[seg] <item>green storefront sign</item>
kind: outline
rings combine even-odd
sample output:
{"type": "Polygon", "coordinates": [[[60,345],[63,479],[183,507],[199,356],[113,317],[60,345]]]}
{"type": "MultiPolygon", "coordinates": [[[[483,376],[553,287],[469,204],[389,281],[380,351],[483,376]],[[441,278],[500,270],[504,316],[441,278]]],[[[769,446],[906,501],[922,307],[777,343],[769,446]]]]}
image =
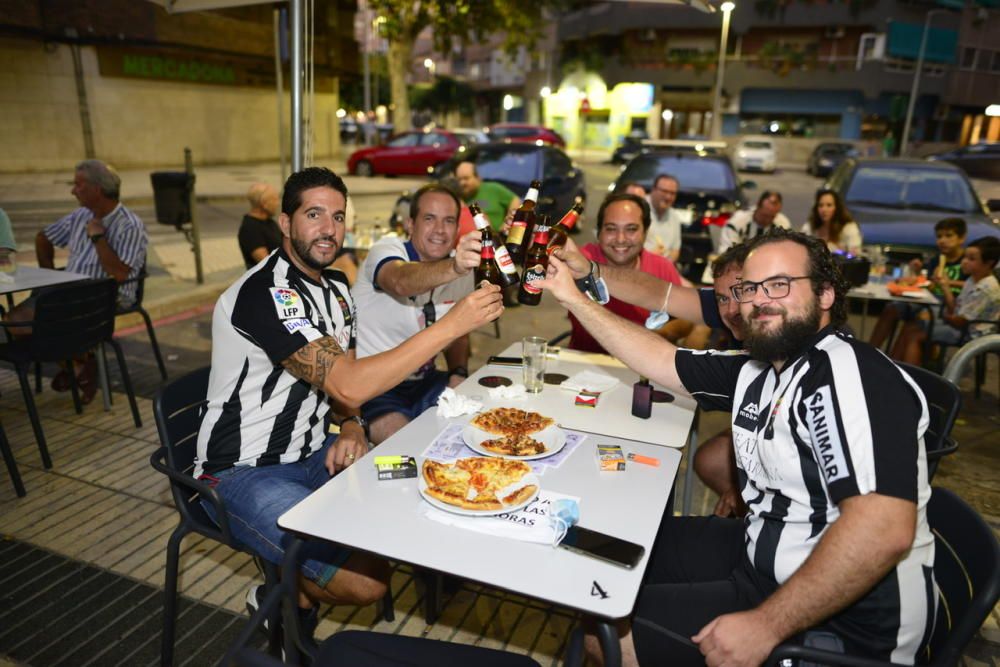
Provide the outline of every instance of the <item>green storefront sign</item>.
{"type": "Polygon", "coordinates": [[[195,59],[180,59],[151,55],[122,54],[122,74],[126,76],[173,80],[191,82],[221,84],[237,84],[237,77],[234,68],[226,64],[206,62],[195,59]]]}

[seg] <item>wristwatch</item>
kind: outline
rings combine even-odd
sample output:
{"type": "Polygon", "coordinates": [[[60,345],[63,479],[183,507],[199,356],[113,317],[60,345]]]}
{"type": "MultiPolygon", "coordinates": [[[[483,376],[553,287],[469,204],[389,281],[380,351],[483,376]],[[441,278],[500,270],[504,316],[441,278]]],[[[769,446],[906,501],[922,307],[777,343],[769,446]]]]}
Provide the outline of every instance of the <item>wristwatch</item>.
{"type": "Polygon", "coordinates": [[[464,366],[459,366],[449,370],[449,375],[457,375],[464,378],[468,378],[469,374],[468,369],[464,366]]]}
{"type": "Polygon", "coordinates": [[[96,233],[94,234],[89,236],[89,238],[92,242],[96,244],[101,239],[105,238],[105,234],[103,233],[96,233]]]}
{"type": "Polygon", "coordinates": [[[354,415],[344,418],[341,423],[341,428],[343,424],[349,421],[353,421],[362,427],[365,435],[366,439],[370,440],[370,427],[368,421],[359,415],[354,415]]]}

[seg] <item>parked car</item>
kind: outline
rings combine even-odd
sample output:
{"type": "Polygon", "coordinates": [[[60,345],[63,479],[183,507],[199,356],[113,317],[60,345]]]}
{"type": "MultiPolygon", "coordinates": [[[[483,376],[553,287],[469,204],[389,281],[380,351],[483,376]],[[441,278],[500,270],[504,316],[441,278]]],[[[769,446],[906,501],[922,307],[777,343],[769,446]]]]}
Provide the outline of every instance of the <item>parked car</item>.
{"type": "Polygon", "coordinates": [[[1000,143],[980,143],[963,147],[955,150],[936,154],[926,157],[932,161],[945,161],[961,167],[969,177],[983,179],[1000,180],[1000,143]]]}
{"type": "Polygon", "coordinates": [[[643,141],[648,139],[648,133],[644,130],[634,130],[624,137],[621,144],[613,153],[611,159],[612,164],[626,164],[642,152],[646,152],[643,148],[643,141]]]}
{"type": "Polygon", "coordinates": [[[688,221],[682,231],[682,248],[679,263],[684,275],[694,282],[700,282],[710,254],[717,245],[721,230],[733,212],[745,206],[746,202],[743,190],[757,187],[753,182],[740,182],[730,159],[725,154],[672,150],[645,153],[632,160],[609,187],[612,192],[622,184],[634,181],[650,191],[656,175],[664,173],[675,175],[679,180],[679,192],[674,207],[683,212],[688,221]]]}
{"type": "MultiPolygon", "coordinates": [[[[965,173],[957,167],[945,162],[895,158],[877,159],[847,158],[831,176],[825,186],[841,194],[854,220],[860,225],[865,245],[880,245],[892,261],[905,261],[913,257],[936,251],[934,224],[942,218],[956,216],[964,219],[968,227],[969,240],[989,235],[1000,237],[1000,226],[980,199],[965,173]]],[[[993,199],[989,204],[995,211],[1000,203],[993,199]]]]}
{"type": "Polygon", "coordinates": [[[562,150],[553,146],[518,143],[493,143],[472,145],[442,165],[433,175],[446,180],[452,176],[459,160],[470,160],[474,162],[478,173],[483,180],[500,182],[520,197],[526,193],[532,180],[542,180],[542,185],[537,203],[539,213],[553,216],[562,216],[577,201],[586,201],[585,175],[562,150]]]}
{"type": "Polygon", "coordinates": [[[858,156],[858,152],[854,144],[839,142],[831,142],[818,144],[807,161],[806,172],[816,176],[827,176],[847,158],[858,156]]]}
{"type": "Polygon", "coordinates": [[[747,171],[752,170],[770,172],[775,172],[777,160],[775,145],[769,138],[740,138],[734,150],[734,166],[741,171],[747,171]]]}
{"type": "Polygon", "coordinates": [[[563,149],[566,145],[564,139],[554,130],[542,126],[516,123],[498,123],[488,127],[487,131],[492,141],[539,143],[554,145],[563,149]]]}
{"type": "Polygon", "coordinates": [[[490,138],[486,131],[482,129],[466,128],[452,128],[450,131],[458,137],[463,144],[467,146],[472,144],[483,143],[488,143],[490,138]]]}
{"type": "Polygon", "coordinates": [[[449,131],[440,129],[433,129],[425,131],[417,130],[404,132],[393,136],[383,145],[362,148],[351,154],[347,162],[347,169],[350,174],[362,176],[373,176],[377,174],[396,175],[427,175],[430,169],[446,161],[462,146],[469,141],[449,131]]]}

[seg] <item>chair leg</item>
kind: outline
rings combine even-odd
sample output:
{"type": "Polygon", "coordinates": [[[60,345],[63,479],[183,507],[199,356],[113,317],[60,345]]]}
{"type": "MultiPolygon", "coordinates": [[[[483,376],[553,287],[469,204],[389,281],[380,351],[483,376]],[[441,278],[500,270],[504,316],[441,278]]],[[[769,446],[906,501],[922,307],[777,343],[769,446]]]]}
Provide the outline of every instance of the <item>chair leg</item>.
{"type": "Polygon", "coordinates": [[[135,425],[137,428],[141,428],[142,424],[135,397],[122,348],[118,342],[113,339],[107,341],[114,348],[123,382],[130,405],[135,425]]]}
{"type": "Polygon", "coordinates": [[[82,403],[79,391],[79,386],[72,358],[66,362],[70,371],[69,370],[70,382],[70,388],[76,414],[82,414],[82,403]]]}
{"type": "Polygon", "coordinates": [[[161,667],[171,667],[173,660],[174,646],[176,627],[177,601],[177,590],[180,544],[187,532],[182,522],[172,533],[168,541],[165,576],[163,614],[163,630],[161,638],[161,667]]]}
{"type": "Polygon", "coordinates": [[[23,497],[27,494],[19,473],[16,462],[5,433],[0,424],[0,448],[17,495],[19,497],[23,497]]]}
{"type": "Polygon", "coordinates": [[[390,584],[381,602],[381,610],[380,608],[381,615],[386,622],[393,622],[395,618],[394,611],[394,601],[390,584]]]}
{"type": "Polygon", "coordinates": [[[35,392],[40,394],[42,391],[42,376],[41,363],[36,361],[35,366],[35,392]]]}
{"type": "Polygon", "coordinates": [[[151,319],[148,313],[145,309],[140,307],[138,311],[143,318],[145,322],[148,334],[154,354],[162,379],[166,380],[168,376],[155,333],[151,319]]]}
{"type": "Polygon", "coordinates": [[[35,403],[34,402],[28,377],[28,365],[17,365],[17,370],[18,376],[26,406],[39,449],[44,468],[48,469],[52,469],[52,462],[48,451],[46,442],[35,403]]]}
{"type": "MultiPolygon", "coordinates": [[[[282,642],[283,638],[281,605],[278,605],[272,612],[267,621],[269,630],[268,635],[268,648],[270,655],[277,657],[281,657],[282,642]]],[[[269,593],[275,587],[279,585],[279,567],[267,560],[260,558],[259,560],[264,563],[265,586],[265,594],[269,593]]]]}
{"type": "Polygon", "coordinates": [[[975,357],[975,369],[974,396],[976,400],[979,400],[981,395],[981,387],[985,380],[985,368],[986,354],[981,354],[975,357]]]}

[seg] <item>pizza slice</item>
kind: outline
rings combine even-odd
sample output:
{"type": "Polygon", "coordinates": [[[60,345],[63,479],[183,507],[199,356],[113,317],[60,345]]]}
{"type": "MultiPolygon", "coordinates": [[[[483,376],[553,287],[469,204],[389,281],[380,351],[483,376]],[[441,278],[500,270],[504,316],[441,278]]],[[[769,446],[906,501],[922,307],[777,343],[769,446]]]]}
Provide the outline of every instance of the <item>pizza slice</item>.
{"type": "Polygon", "coordinates": [[[445,503],[464,509],[486,511],[493,511],[519,504],[531,498],[538,490],[537,484],[522,484],[524,477],[531,473],[531,468],[523,462],[485,457],[475,457],[457,460],[452,466],[428,459],[423,462],[423,476],[426,483],[426,494],[445,503]]]}
{"type": "Polygon", "coordinates": [[[471,424],[490,434],[503,435],[524,435],[540,431],[555,423],[555,420],[537,413],[514,408],[498,407],[479,414],[471,420],[471,424]]]}
{"type": "Polygon", "coordinates": [[[545,444],[524,434],[506,436],[498,439],[492,439],[482,442],[480,446],[489,451],[508,456],[531,456],[544,453],[546,450],[545,444]]]}

